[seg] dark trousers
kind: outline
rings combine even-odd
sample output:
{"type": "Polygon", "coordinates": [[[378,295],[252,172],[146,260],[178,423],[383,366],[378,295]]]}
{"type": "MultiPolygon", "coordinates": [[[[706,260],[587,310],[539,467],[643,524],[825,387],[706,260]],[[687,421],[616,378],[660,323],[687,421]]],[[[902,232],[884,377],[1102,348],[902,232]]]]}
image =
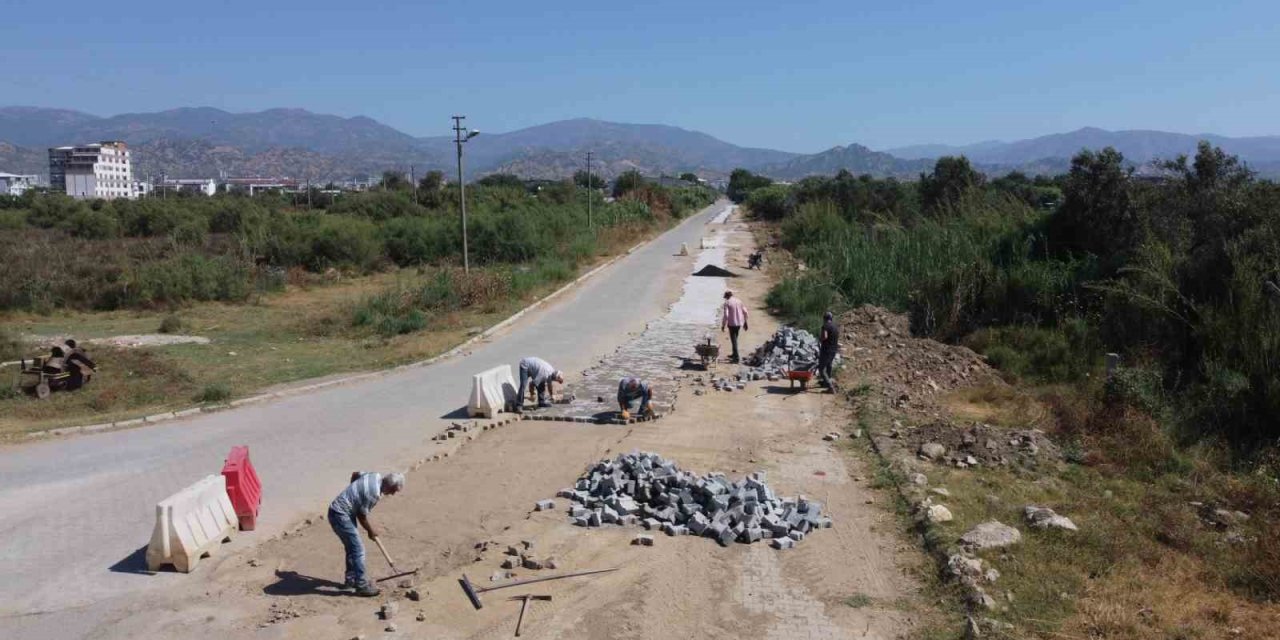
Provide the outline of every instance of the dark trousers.
{"type": "Polygon", "coordinates": [[[833,366],[834,360],[837,354],[835,350],[822,350],[820,354],[817,372],[824,386],[832,387],[833,381],[833,366]]]}
{"type": "MultiPolygon", "coordinates": [[[[522,364],[519,369],[520,378],[519,383],[519,396],[517,402],[517,408],[523,406],[525,398],[528,392],[528,386],[533,377],[533,372],[522,364]]],[[[547,404],[546,396],[548,383],[546,381],[536,386],[538,401],[539,406],[547,404]]]]}
{"type": "Polygon", "coordinates": [[[735,326],[729,326],[728,329],[732,348],[731,361],[737,363],[740,359],[738,341],[739,334],[741,327],[735,326]]]}

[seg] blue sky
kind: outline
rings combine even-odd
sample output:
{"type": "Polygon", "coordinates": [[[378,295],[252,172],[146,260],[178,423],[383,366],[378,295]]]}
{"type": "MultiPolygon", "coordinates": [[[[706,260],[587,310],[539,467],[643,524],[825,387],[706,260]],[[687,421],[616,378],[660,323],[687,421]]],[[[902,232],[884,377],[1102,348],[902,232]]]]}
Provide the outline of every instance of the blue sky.
{"type": "Polygon", "coordinates": [[[1280,134],[1280,0],[1230,2],[1079,0],[1072,2],[707,2],[446,2],[218,1],[198,3],[60,0],[55,11],[46,1],[8,0],[0,33],[0,103],[76,108],[100,115],[210,105],[235,112],[293,106],[325,113],[368,116],[415,135],[448,134],[452,113],[465,113],[476,129],[506,131],[554,120],[583,116],[623,122],[663,123],[699,130],[737,144],[809,152],[855,141],[876,148],[928,142],[956,143],[1028,137],[1090,126],[1249,135],[1280,134]]]}

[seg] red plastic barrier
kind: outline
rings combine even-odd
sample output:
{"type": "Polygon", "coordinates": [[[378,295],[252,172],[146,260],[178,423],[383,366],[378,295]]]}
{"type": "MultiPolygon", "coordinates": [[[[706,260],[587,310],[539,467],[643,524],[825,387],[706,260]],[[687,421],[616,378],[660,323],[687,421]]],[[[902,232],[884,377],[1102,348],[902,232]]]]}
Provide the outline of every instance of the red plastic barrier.
{"type": "Polygon", "coordinates": [[[226,477],[227,492],[233,507],[239,519],[239,526],[242,531],[254,531],[261,502],[261,483],[250,460],[248,446],[234,446],[225,462],[221,474],[226,477]]]}

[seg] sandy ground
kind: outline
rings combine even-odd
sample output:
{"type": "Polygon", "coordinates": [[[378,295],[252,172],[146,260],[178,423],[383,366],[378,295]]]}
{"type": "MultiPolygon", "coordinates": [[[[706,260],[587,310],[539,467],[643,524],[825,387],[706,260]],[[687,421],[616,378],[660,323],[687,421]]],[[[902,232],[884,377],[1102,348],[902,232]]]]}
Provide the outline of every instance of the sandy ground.
{"type": "MultiPolygon", "coordinates": [[[[406,492],[383,500],[372,516],[399,567],[422,567],[415,583],[423,598],[413,602],[390,580],[379,598],[359,599],[340,593],[342,549],[318,509],[308,525],[207,567],[205,574],[154,601],[130,606],[89,637],[345,638],[499,638],[513,635],[519,604],[507,599],[520,594],[552,595],[553,601],[531,604],[521,637],[538,638],[905,638],[927,612],[911,576],[925,560],[898,536],[895,517],[877,503],[888,499],[867,486],[868,474],[845,442],[823,442],[825,432],[848,430],[849,411],[832,396],[814,392],[791,394],[784,383],[754,382],[740,392],[694,396],[687,386],[677,412],[660,421],[628,427],[525,421],[438,445],[449,457],[427,462],[409,474],[406,492]],[[657,452],[696,472],[723,471],[734,477],[763,469],[772,488],[784,495],[804,494],[825,503],[835,527],[815,532],[791,551],[776,551],[762,544],[721,547],[706,538],[657,536],[652,548],[630,545],[639,528],[582,529],[569,525],[561,498],[553,512],[533,512],[534,503],[571,484],[590,462],[637,448],[657,452]],[[507,546],[530,540],[540,558],[555,557],[558,570],[514,571],[516,579],[618,566],[614,573],[508,589],[484,595],[485,608],[474,611],[456,582],[464,572],[479,586],[492,586],[507,546]],[[396,632],[376,615],[382,602],[397,600],[396,632]]],[[[742,344],[745,353],[768,337],[776,326],[759,308],[769,282],[756,271],[732,282],[752,310],[752,325],[742,344]]],[[[751,237],[740,225],[733,235],[728,266],[742,273],[751,237]]],[[[367,562],[374,577],[392,573],[371,544],[367,562]]],[[[343,485],[345,473],[334,479],[335,495],[343,485]]]]}

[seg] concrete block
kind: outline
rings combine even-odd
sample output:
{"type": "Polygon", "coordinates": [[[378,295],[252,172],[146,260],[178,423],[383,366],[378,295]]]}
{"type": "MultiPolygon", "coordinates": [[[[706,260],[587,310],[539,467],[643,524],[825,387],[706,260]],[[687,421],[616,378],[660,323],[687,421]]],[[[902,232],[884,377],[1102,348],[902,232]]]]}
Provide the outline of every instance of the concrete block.
{"type": "Polygon", "coordinates": [[[688,535],[689,531],[688,527],[681,525],[673,525],[669,531],[669,535],[675,536],[679,536],[688,535]]]}
{"type": "Polygon", "coordinates": [[[791,549],[794,547],[795,541],[790,538],[784,537],[782,538],[775,538],[770,541],[770,546],[779,550],[791,549]]]}
{"type": "Polygon", "coordinates": [[[792,530],[788,535],[788,537],[795,541],[802,541],[806,534],[798,530],[792,530]]]}
{"type": "Polygon", "coordinates": [[[547,499],[537,502],[535,506],[535,511],[547,511],[555,509],[555,504],[554,500],[547,499]]]}
{"type": "Polygon", "coordinates": [[[569,515],[574,518],[586,515],[588,511],[586,508],[579,505],[570,506],[569,515]]]}
{"type": "Polygon", "coordinates": [[[590,526],[590,519],[588,515],[583,515],[573,518],[573,525],[578,526],[585,527],[590,526]]]}
{"type": "Polygon", "coordinates": [[[565,488],[557,492],[556,497],[559,498],[572,499],[577,495],[574,489],[565,488]]]}
{"type": "Polygon", "coordinates": [[[731,528],[725,527],[717,536],[717,542],[723,546],[726,546],[738,537],[739,533],[731,528]]]}
{"type": "Polygon", "coordinates": [[[655,530],[659,528],[662,523],[658,520],[654,518],[646,518],[641,522],[645,529],[651,530],[655,530]]]}
{"type": "Polygon", "coordinates": [[[468,403],[468,415],[473,417],[478,416],[492,418],[498,413],[504,411],[509,402],[514,402],[519,398],[510,365],[500,365],[473,376],[471,393],[468,403]]]}
{"type": "Polygon", "coordinates": [[[598,509],[591,511],[588,515],[588,526],[595,527],[601,526],[602,522],[602,511],[598,509]]]}
{"type": "Polygon", "coordinates": [[[194,569],[203,556],[212,554],[221,543],[229,539],[238,526],[238,520],[226,491],[226,478],[221,475],[210,475],[163,500],[156,507],[156,521],[146,555],[148,570],[155,571],[167,564],[172,565],[177,571],[185,573],[194,569]]]}
{"type": "Polygon", "coordinates": [[[635,537],[632,542],[633,545],[646,546],[653,546],[654,542],[654,537],[651,535],[646,535],[642,534],[635,537]]]}

